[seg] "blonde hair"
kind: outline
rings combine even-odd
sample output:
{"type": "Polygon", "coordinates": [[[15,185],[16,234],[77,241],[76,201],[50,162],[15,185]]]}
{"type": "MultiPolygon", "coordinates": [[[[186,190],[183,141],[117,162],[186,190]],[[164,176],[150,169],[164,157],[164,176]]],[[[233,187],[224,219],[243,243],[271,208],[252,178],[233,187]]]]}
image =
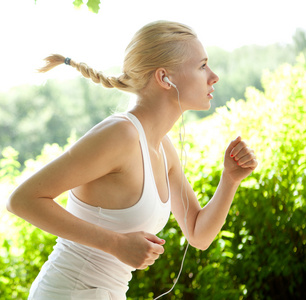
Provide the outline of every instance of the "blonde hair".
{"type": "MultiPolygon", "coordinates": [[[[188,41],[197,37],[196,33],[189,27],[181,23],[168,21],[157,21],[148,24],[143,27],[136,33],[127,47],[125,53],[125,57],[123,65],[122,74],[117,77],[112,76],[108,77],[101,72],[94,69],[83,63],[78,63],[71,59],[69,64],[78,70],[85,78],[90,78],[96,83],[100,83],[107,88],[117,88],[124,91],[136,93],[145,87],[154,71],[160,67],[174,69],[187,60],[189,52],[189,45],[188,41]]],[[[57,53],[45,58],[46,65],[37,71],[42,72],[46,72],[58,65],[65,63],[65,57],[57,53]]]]}

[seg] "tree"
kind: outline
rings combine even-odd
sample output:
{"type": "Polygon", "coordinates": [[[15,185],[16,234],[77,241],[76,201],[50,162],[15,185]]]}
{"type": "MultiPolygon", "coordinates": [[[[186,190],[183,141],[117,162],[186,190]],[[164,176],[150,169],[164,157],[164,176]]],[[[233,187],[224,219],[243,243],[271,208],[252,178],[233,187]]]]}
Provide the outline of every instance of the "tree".
{"type": "MultiPolygon", "coordinates": [[[[208,250],[202,252],[189,246],[182,274],[175,288],[166,299],[209,299],[213,300],[234,299],[305,299],[306,261],[306,242],[305,225],[306,203],[306,130],[304,123],[306,116],[306,66],[305,57],[300,56],[296,66],[284,65],[273,72],[266,72],[262,79],[263,91],[252,88],[247,88],[245,101],[230,101],[226,107],[218,108],[214,115],[187,126],[188,159],[187,174],[201,204],[206,204],[215,191],[221,173],[224,148],[237,132],[241,134],[255,150],[260,163],[258,170],[243,182],[236,195],[225,224],[213,243],[208,250]]],[[[0,210],[0,277],[0,299],[26,299],[29,286],[36,276],[41,266],[47,258],[55,242],[55,237],[38,229],[22,220],[0,210]]],[[[185,240],[177,223],[171,214],[170,220],[159,236],[167,241],[165,245],[165,252],[156,263],[145,270],[134,272],[127,298],[131,300],[151,299],[170,289],[177,275],[182,258],[185,240]]],[[[0,174],[0,189],[2,184],[11,186],[29,173],[45,164],[64,150],[57,145],[49,145],[44,147],[41,155],[34,160],[28,160],[21,176],[16,151],[10,148],[5,149],[0,165],[3,170],[0,174]]],[[[171,138],[179,145],[178,132],[173,132],[171,138]]],[[[57,201],[64,205],[67,195],[62,195],[57,201]]]]}
{"type": "Polygon", "coordinates": [[[0,129],[1,133],[0,138],[0,144],[2,149],[8,146],[12,146],[20,153],[19,158],[20,164],[26,160],[37,156],[45,143],[56,143],[63,147],[73,131],[78,138],[86,133],[89,129],[104,119],[115,111],[122,111],[127,107],[129,96],[125,93],[115,90],[105,89],[101,85],[97,85],[84,78],[78,78],[73,80],[69,80],[62,82],[54,80],[49,80],[44,86],[20,86],[12,88],[9,92],[0,94],[0,129]]]}
{"type": "Polygon", "coordinates": [[[297,56],[300,52],[302,52],[306,53],[306,31],[300,28],[298,28],[292,38],[294,43],[294,49],[297,56]]]}
{"type": "MultiPolygon", "coordinates": [[[[233,299],[304,299],[306,295],[304,284],[306,277],[306,238],[305,229],[306,199],[306,130],[304,123],[306,116],[306,79],[305,75],[306,67],[305,57],[300,56],[297,64],[293,67],[287,64],[282,66],[273,72],[266,72],[262,78],[263,92],[251,87],[246,90],[246,100],[231,101],[225,106],[217,109],[215,114],[200,121],[188,124],[187,128],[188,154],[187,174],[202,206],[206,204],[213,195],[221,175],[224,151],[230,140],[240,134],[256,152],[260,164],[258,169],[242,183],[236,195],[225,224],[213,243],[208,250],[202,252],[190,247],[187,254],[183,271],[176,287],[167,299],[210,299],[214,300],[233,299]]],[[[144,271],[135,272],[128,293],[131,299],[150,299],[170,289],[177,275],[183,254],[185,240],[175,220],[171,217],[169,223],[159,236],[166,240],[164,257],[156,261],[154,265],[144,271]]]]}
{"type": "MultiPolygon", "coordinates": [[[[214,98],[211,102],[212,107],[209,111],[192,113],[198,117],[204,117],[214,112],[217,107],[224,106],[230,99],[234,98],[237,100],[245,98],[245,91],[248,86],[252,86],[262,91],[263,87],[261,81],[262,75],[265,70],[274,70],[282,64],[287,63],[294,64],[296,56],[294,51],[292,51],[292,45],[282,45],[277,43],[265,46],[248,45],[235,49],[230,52],[217,47],[207,47],[207,51],[209,56],[209,65],[212,69],[220,78],[219,82],[215,85],[214,98]]],[[[299,41],[302,39],[299,34],[299,41]]]]}

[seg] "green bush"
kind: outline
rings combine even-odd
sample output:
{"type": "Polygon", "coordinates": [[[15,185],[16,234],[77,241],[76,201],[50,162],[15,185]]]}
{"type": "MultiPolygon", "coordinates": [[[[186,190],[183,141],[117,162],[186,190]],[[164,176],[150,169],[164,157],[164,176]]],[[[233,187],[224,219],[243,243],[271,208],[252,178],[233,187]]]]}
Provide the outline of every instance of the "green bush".
{"type": "MultiPolygon", "coordinates": [[[[262,79],[264,92],[249,87],[246,92],[246,100],[230,101],[226,107],[219,108],[213,116],[187,126],[187,140],[188,158],[187,173],[202,206],[211,198],[219,181],[222,169],[224,151],[228,143],[238,135],[242,136],[255,151],[259,161],[259,168],[242,183],[237,193],[224,226],[208,250],[202,251],[189,247],[181,276],[174,290],[162,299],[305,299],[306,261],[305,249],[306,239],[305,231],[306,139],[305,119],[306,115],[306,68],[305,59],[302,55],[295,66],[285,65],[272,73],[266,72],[262,79]]],[[[1,210],[0,215],[1,220],[0,235],[1,254],[0,259],[0,299],[26,299],[29,287],[52,249],[56,238],[1,210]]],[[[143,271],[134,272],[128,293],[129,299],[151,299],[165,292],[171,288],[177,276],[186,244],[181,231],[172,215],[169,222],[159,235],[166,240],[165,252],[155,264],[143,271]]],[[[63,150],[57,146],[45,146],[42,156],[35,161],[28,161],[25,169],[20,176],[16,155],[12,148],[7,150],[1,161],[0,185],[8,191],[29,174],[63,150]]],[[[177,130],[173,130],[172,137],[177,144],[177,130]]],[[[59,201],[65,204],[65,194],[59,201]]]]}
{"type": "MultiPolygon", "coordinates": [[[[306,66],[304,56],[299,56],[296,66],[285,65],[272,73],[266,72],[262,79],[264,93],[251,87],[246,90],[246,100],[230,101],[226,107],[219,108],[214,115],[187,127],[187,146],[189,159],[187,173],[201,204],[205,205],[213,194],[219,181],[223,164],[224,151],[231,139],[240,134],[255,151],[260,164],[257,171],[243,181],[236,195],[225,224],[220,233],[207,251],[200,251],[189,247],[183,272],[174,291],[164,299],[305,299],[306,263],[305,245],[306,241],[305,229],[306,139],[305,119],[306,115],[306,66]]],[[[151,267],[144,271],[135,272],[128,294],[131,299],[146,299],[163,293],[171,287],[178,271],[183,254],[181,230],[172,218],[166,228],[161,232],[160,237],[166,239],[165,254],[151,267]]],[[[173,133],[174,140],[178,133],[173,133]]]]}
{"type": "MultiPolygon", "coordinates": [[[[87,79],[83,78],[74,78],[76,79],[63,81],[53,80],[48,80],[44,85],[36,86],[26,85],[14,87],[7,92],[0,92],[0,152],[5,147],[10,146],[20,152],[18,160],[23,164],[25,160],[35,158],[40,152],[45,143],[56,143],[63,147],[73,130],[76,136],[80,137],[92,127],[115,111],[120,111],[125,110],[128,104],[129,95],[118,90],[102,89],[101,85],[95,84],[87,79]]],[[[117,73],[115,69],[109,71],[117,73]]]]}
{"type": "MultiPolygon", "coordinates": [[[[37,228],[23,220],[5,211],[3,200],[0,207],[0,218],[1,222],[0,233],[0,299],[27,299],[29,289],[33,281],[37,275],[43,263],[46,261],[54,246],[56,237],[37,228]]],[[[37,157],[37,160],[30,160],[26,161],[25,168],[21,174],[19,172],[20,165],[18,162],[18,153],[13,149],[9,147],[3,150],[3,158],[0,162],[2,168],[0,174],[0,186],[2,199],[5,200],[16,185],[36,171],[48,162],[62,153],[63,149],[56,144],[51,145],[46,145],[42,151],[41,155],[37,157]]],[[[66,193],[55,200],[65,206],[67,196],[66,193]]],[[[72,138],[69,143],[73,142],[72,138]]]]}

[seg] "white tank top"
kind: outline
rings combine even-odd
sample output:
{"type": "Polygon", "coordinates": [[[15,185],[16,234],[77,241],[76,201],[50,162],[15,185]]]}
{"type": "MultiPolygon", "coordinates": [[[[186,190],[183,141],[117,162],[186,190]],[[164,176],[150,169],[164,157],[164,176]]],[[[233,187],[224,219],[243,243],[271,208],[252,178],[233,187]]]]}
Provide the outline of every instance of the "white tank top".
{"type": "MultiPolygon", "coordinates": [[[[163,152],[168,189],[169,196],[167,202],[163,203],[160,198],[155,182],[145,133],[141,124],[137,118],[130,113],[119,114],[128,118],[138,130],[144,165],[144,182],[142,195],[139,201],[134,205],[125,209],[106,209],[89,205],[81,201],[70,191],[68,197],[67,210],[77,217],[112,231],[123,233],[139,231],[145,231],[154,234],[156,234],[162,230],[168,221],[171,207],[170,190],[168,175],[167,162],[163,147],[161,146],[163,152]]],[[[123,263],[113,256],[100,250],[82,245],[62,238],[58,238],[54,250],[49,257],[49,261],[53,267],[72,280],[80,281],[89,286],[101,288],[109,291],[113,299],[126,299],[125,295],[128,288],[128,283],[132,277],[131,272],[135,270],[131,267],[123,263]]]]}

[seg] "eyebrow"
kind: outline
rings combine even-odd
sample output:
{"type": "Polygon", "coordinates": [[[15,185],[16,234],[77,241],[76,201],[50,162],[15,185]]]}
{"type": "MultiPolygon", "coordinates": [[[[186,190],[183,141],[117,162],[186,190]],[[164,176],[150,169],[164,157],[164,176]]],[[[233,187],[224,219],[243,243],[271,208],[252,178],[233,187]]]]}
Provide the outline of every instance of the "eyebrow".
{"type": "Polygon", "coordinates": [[[203,61],[207,62],[208,60],[208,58],[205,58],[200,61],[201,62],[203,61]]]}

